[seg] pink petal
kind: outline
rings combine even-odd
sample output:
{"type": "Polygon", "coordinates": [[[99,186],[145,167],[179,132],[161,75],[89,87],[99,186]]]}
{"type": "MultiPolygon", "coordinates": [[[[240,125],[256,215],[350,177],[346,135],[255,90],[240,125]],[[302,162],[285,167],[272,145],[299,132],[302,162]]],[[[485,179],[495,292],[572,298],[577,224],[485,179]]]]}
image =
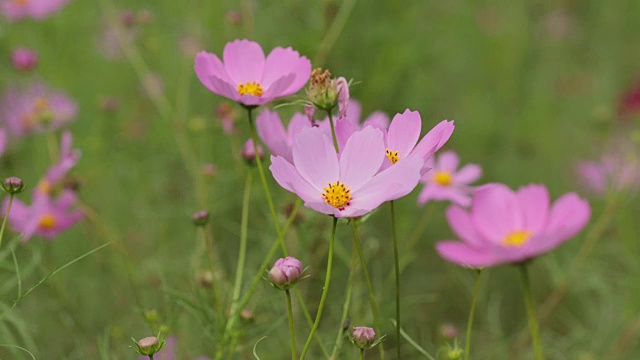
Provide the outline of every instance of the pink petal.
{"type": "Polygon", "coordinates": [[[550,203],[548,190],[542,185],[532,184],[519,189],[516,194],[522,210],[524,218],[524,229],[531,231],[534,234],[538,234],[542,232],[547,222],[547,218],[549,214],[549,203],[550,203]]]}
{"type": "Polygon", "coordinates": [[[380,131],[371,127],[367,127],[364,129],[354,133],[348,140],[343,151],[341,151],[340,162],[340,180],[349,187],[353,193],[355,192],[375,175],[385,157],[384,142],[380,131]]]}
{"type": "Polygon", "coordinates": [[[459,165],[459,157],[455,152],[451,151],[447,151],[438,155],[437,160],[437,169],[439,170],[446,171],[450,173],[454,173],[459,165]]]}
{"type": "Polygon", "coordinates": [[[506,236],[514,231],[523,230],[524,220],[519,201],[514,192],[506,186],[502,184],[492,184],[494,185],[484,187],[474,195],[472,207],[472,212],[475,226],[479,233],[489,240],[497,244],[502,243],[506,236]]]}
{"type": "Polygon", "coordinates": [[[358,101],[354,99],[350,99],[347,106],[345,118],[349,121],[359,126],[359,124],[361,116],[361,105],[358,101]]]}
{"type": "Polygon", "coordinates": [[[594,162],[589,161],[585,161],[578,164],[576,170],[582,179],[583,182],[593,191],[597,193],[605,193],[607,189],[607,177],[606,172],[604,168],[601,164],[594,162]]]}
{"type": "Polygon", "coordinates": [[[209,82],[210,86],[208,89],[217,94],[226,97],[235,101],[240,101],[240,96],[236,88],[232,86],[232,84],[226,82],[219,78],[214,75],[209,76],[209,82]]]}
{"type": "Polygon", "coordinates": [[[479,165],[473,164],[467,164],[454,174],[453,182],[457,185],[468,184],[473,182],[479,179],[482,175],[482,169],[479,165]]]}
{"type": "Polygon", "coordinates": [[[427,133],[414,149],[413,153],[426,159],[430,157],[447,142],[454,130],[454,125],[452,121],[443,120],[427,133]]]}
{"type": "Polygon", "coordinates": [[[294,166],[281,157],[270,156],[272,164],[269,168],[276,182],[285,189],[296,194],[306,202],[315,202],[322,201],[322,193],[310,185],[297,171],[294,166]]]}
{"type": "Polygon", "coordinates": [[[551,209],[545,234],[547,238],[542,247],[546,252],[556,247],[561,243],[569,239],[574,236],[584,228],[589,220],[591,215],[591,210],[589,204],[574,193],[568,193],[556,200],[551,209]]]}
{"type": "Polygon", "coordinates": [[[475,248],[460,242],[450,241],[441,241],[436,244],[436,251],[446,260],[462,266],[478,268],[489,267],[495,265],[498,260],[492,253],[485,248],[475,248]]]}
{"type": "Polygon", "coordinates": [[[287,130],[288,144],[292,145],[294,137],[298,134],[304,129],[311,128],[311,124],[307,117],[303,114],[299,113],[295,113],[292,117],[288,126],[287,130]]]}
{"type": "Polygon", "coordinates": [[[415,111],[411,111],[407,109],[404,113],[395,115],[389,127],[388,132],[386,135],[386,147],[393,151],[398,151],[400,159],[407,157],[416,144],[420,135],[422,122],[419,112],[415,111]]]}
{"type": "Polygon", "coordinates": [[[202,84],[211,91],[217,93],[217,90],[212,87],[210,77],[214,76],[223,82],[230,83],[231,81],[226,72],[224,65],[220,59],[214,54],[202,51],[196,55],[194,68],[197,76],[202,84]]]}
{"type": "MultiPolygon", "coordinates": [[[[338,119],[335,123],[335,129],[339,147],[341,154],[345,147],[348,140],[352,134],[358,131],[358,125],[347,118],[343,119],[338,119]]],[[[330,137],[330,129],[328,130],[329,135],[330,137]]]]}
{"type": "Polygon", "coordinates": [[[263,50],[258,43],[247,40],[236,40],[226,44],[223,54],[224,65],[230,80],[236,85],[251,82],[261,82],[263,77],[263,73],[265,66],[265,58],[263,50]]]}
{"type": "Polygon", "coordinates": [[[261,80],[264,87],[270,87],[273,82],[286,75],[293,74],[293,80],[288,84],[287,88],[281,91],[282,96],[288,96],[298,91],[305,85],[309,78],[311,73],[311,63],[308,59],[289,47],[287,48],[276,47],[271,51],[266,60],[264,70],[264,74],[261,80]]]}
{"type": "Polygon", "coordinates": [[[284,97],[290,95],[291,93],[287,91],[296,79],[295,74],[289,74],[279,78],[270,85],[264,93],[263,96],[265,98],[271,100],[278,97],[284,97]]]}
{"type": "Polygon", "coordinates": [[[417,198],[418,204],[423,205],[427,203],[429,201],[434,199],[434,195],[438,192],[438,188],[437,185],[433,184],[427,183],[421,191],[417,198]]]}
{"type": "Polygon", "coordinates": [[[461,207],[460,206],[452,205],[447,208],[446,213],[446,217],[449,224],[452,229],[457,236],[466,243],[473,246],[481,247],[487,243],[476,230],[470,213],[461,207]]]}
{"type": "Polygon", "coordinates": [[[388,115],[381,111],[376,111],[368,116],[364,121],[363,126],[371,126],[375,128],[382,129],[388,129],[390,122],[390,120],[388,115]]]}
{"type": "Polygon", "coordinates": [[[305,179],[317,190],[322,193],[324,188],[329,184],[339,180],[339,167],[338,158],[332,143],[330,139],[322,133],[321,129],[313,128],[303,130],[294,140],[293,151],[294,164],[301,176],[305,179]]]}
{"type": "Polygon", "coordinates": [[[262,141],[273,155],[284,157],[288,162],[292,163],[293,159],[290,147],[287,145],[288,137],[278,113],[265,109],[256,118],[256,127],[258,135],[262,141]]]}

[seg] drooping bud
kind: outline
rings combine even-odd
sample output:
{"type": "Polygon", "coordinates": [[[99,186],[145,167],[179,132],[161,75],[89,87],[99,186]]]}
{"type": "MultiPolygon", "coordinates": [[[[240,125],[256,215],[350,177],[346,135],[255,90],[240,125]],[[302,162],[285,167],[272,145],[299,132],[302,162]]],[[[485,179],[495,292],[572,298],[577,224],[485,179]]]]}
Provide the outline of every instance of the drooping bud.
{"type": "Polygon", "coordinates": [[[24,185],[23,181],[19,178],[15,177],[8,177],[10,178],[6,178],[2,184],[2,187],[7,193],[12,194],[16,194],[21,193],[24,189],[24,185]]]}
{"type": "MultiPolygon", "coordinates": [[[[250,165],[255,164],[256,160],[256,154],[254,146],[254,143],[252,139],[248,139],[245,143],[242,149],[241,154],[242,158],[250,165]]],[[[260,144],[258,144],[257,147],[258,152],[258,156],[262,159],[264,158],[264,150],[260,144]]]]}
{"type": "Polygon", "coordinates": [[[362,349],[367,349],[373,346],[375,342],[376,338],[376,334],[374,329],[369,327],[354,327],[351,336],[353,343],[357,346],[362,349]]]}
{"type": "Polygon", "coordinates": [[[28,48],[24,47],[20,47],[15,49],[12,53],[12,64],[14,68],[19,71],[26,72],[33,70],[37,66],[38,62],[38,54],[34,51],[28,48]]]}
{"type": "Polygon", "coordinates": [[[209,219],[209,212],[205,210],[201,210],[193,214],[192,218],[195,226],[204,226],[208,223],[209,219]]]}
{"type": "Polygon", "coordinates": [[[283,290],[287,290],[299,280],[303,272],[303,269],[301,261],[293,257],[279,258],[274,264],[268,275],[269,279],[274,286],[283,290]]]}

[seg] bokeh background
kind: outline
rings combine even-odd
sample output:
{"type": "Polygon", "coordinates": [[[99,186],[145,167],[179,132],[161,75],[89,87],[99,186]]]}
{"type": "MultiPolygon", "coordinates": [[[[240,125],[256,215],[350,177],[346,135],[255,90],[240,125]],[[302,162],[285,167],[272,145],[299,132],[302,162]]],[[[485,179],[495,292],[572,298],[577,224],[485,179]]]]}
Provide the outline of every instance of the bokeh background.
{"type": "MultiPolygon", "coordinates": [[[[216,283],[229,306],[238,250],[242,193],[247,172],[256,172],[240,160],[240,148],[249,135],[245,115],[234,103],[235,133],[224,132],[219,106],[228,102],[204,89],[193,72],[193,58],[200,49],[220,54],[226,42],[243,37],[259,42],[267,52],[275,46],[290,46],[336,75],[354,79],[350,94],[361,102],[364,115],[379,109],[391,115],[409,109],[421,111],[425,129],[444,119],[455,119],[456,129],[446,148],[458,152],[463,163],[478,163],[484,170],[480,183],[503,182],[515,188],[530,183],[547,184],[554,198],[570,190],[588,196],[573,168],[578,160],[596,158],[620,141],[637,139],[638,114],[620,115],[621,100],[640,80],[640,2],[634,0],[600,1],[353,1],[122,1],[115,0],[75,1],[47,19],[0,22],[1,87],[41,80],[69,94],[79,104],[79,115],[69,127],[83,156],[72,175],[81,183],[80,196],[88,218],[51,242],[36,238],[15,248],[24,287],[31,286],[57,266],[111,240],[115,243],[55,275],[0,319],[0,343],[23,346],[40,359],[135,359],[130,339],[152,335],[163,324],[177,340],[177,360],[215,354],[224,322],[210,312],[211,290],[198,284],[193,250],[202,245],[190,217],[198,209],[209,209],[217,270],[216,283]],[[31,74],[18,73],[11,67],[10,54],[18,46],[29,46],[39,52],[40,64],[31,74]],[[143,314],[155,309],[158,320],[150,323],[143,314]]],[[[556,251],[537,259],[532,265],[533,290],[539,306],[562,284],[584,245],[586,234],[600,231],[592,251],[581,259],[562,300],[540,327],[548,359],[640,359],[640,261],[636,199],[631,191],[619,197],[589,197],[593,213],[590,227],[556,251]]],[[[446,323],[458,328],[462,341],[473,288],[474,273],[443,261],[434,251],[434,242],[453,237],[444,217],[445,203],[416,204],[417,190],[398,203],[399,234],[401,239],[404,330],[433,355],[453,340],[440,333],[446,323]]],[[[508,265],[486,271],[474,331],[473,359],[532,359],[526,330],[526,314],[516,270],[508,265]]],[[[240,329],[242,333],[234,359],[251,359],[252,346],[264,335],[256,350],[263,359],[287,359],[289,345],[284,297],[264,282],[247,306],[253,315],[240,329]]],[[[362,226],[363,240],[382,315],[388,358],[393,358],[393,269],[387,205],[382,207],[362,226]]],[[[300,220],[286,236],[288,248],[308,266],[310,278],[299,285],[307,306],[314,313],[321,294],[331,220],[302,208],[300,220]]],[[[1,160],[0,176],[19,176],[32,187],[50,165],[46,134],[13,140],[1,160]]],[[[351,250],[351,236],[345,223],[339,225],[334,279],[319,334],[331,349],[338,329],[351,250]]],[[[244,284],[253,276],[276,235],[255,173],[251,195],[248,257],[244,284]]],[[[14,301],[17,284],[10,253],[2,251],[0,290],[4,308],[14,301]]],[[[350,325],[372,325],[363,281],[354,286],[350,325]]],[[[283,209],[296,199],[269,178],[278,209],[283,209]]],[[[2,359],[29,359],[28,355],[14,348],[0,347],[2,359]]],[[[403,339],[403,352],[408,360],[422,356],[403,339]]],[[[299,343],[306,339],[307,329],[297,308],[299,343]]],[[[295,106],[278,108],[284,119],[301,107],[295,106]]],[[[357,356],[346,342],[343,359],[357,356]]],[[[310,358],[323,358],[317,347],[310,358]]]]}

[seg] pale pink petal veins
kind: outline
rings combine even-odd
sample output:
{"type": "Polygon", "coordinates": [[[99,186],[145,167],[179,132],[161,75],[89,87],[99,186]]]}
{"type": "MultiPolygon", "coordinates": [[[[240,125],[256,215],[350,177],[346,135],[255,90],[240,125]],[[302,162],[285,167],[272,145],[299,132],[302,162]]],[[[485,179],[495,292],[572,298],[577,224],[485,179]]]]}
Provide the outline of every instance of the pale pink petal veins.
{"type": "Polygon", "coordinates": [[[346,143],[345,147],[340,156],[340,180],[350,188],[352,192],[356,191],[374,176],[385,158],[384,145],[382,134],[380,131],[371,127],[366,128],[353,134],[346,143]]]}
{"type": "Polygon", "coordinates": [[[338,158],[331,140],[320,131],[322,130],[315,128],[304,129],[294,140],[293,151],[294,164],[301,176],[320,192],[329,184],[339,180],[339,167],[338,158]]]}
{"type": "Polygon", "coordinates": [[[259,82],[262,80],[265,63],[265,58],[264,53],[260,45],[255,42],[247,40],[236,40],[226,44],[223,53],[223,59],[225,68],[230,79],[235,85],[242,84],[249,82],[259,82]]]}
{"type": "Polygon", "coordinates": [[[534,234],[538,234],[543,231],[547,223],[547,219],[549,212],[550,197],[547,189],[544,185],[531,184],[519,189],[516,194],[522,210],[524,218],[524,223],[523,230],[531,231],[534,234]]]}
{"type": "Polygon", "coordinates": [[[230,84],[215,76],[209,76],[209,82],[210,86],[208,89],[217,94],[228,98],[236,101],[240,101],[240,95],[237,90],[230,84]]]}
{"type": "Polygon", "coordinates": [[[389,150],[398,152],[400,159],[407,157],[416,144],[420,135],[422,123],[419,112],[415,111],[411,111],[407,109],[404,113],[395,115],[388,129],[386,136],[386,145],[389,150]]]}
{"type": "Polygon", "coordinates": [[[446,260],[462,266],[478,268],[487,267],[494,265],[500,260],[494,256],[488,248],[475,248],[460,242],[450,241],[441,241],[436,244],[436,249],[440,256],[446,260]]]}

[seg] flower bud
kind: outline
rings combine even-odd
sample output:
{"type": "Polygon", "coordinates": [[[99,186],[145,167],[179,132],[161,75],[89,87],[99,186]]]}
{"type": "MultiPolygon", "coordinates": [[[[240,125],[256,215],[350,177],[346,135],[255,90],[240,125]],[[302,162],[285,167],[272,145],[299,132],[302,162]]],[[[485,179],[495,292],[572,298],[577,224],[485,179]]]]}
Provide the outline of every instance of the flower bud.
{"type": "Polygon", "coordinates": [[[293,257],[288,257],[284,258],[281,258],[275,262],[272,268],[269,272],[268,276],[272,284],[280,289],[287,290],[298,281],[303,271],[302,265],[301,261],[293,257]]]}
{"type": "Polygon", "coordinates": [[[33,70],[37,66],[38,62],[38,54],[34,51],[28,48],[24,47],[19,47],[12,52],[12,64],[14,68],[19,71],[26,72],[33,70]]]}
{"type": "Polygon", "coordinates": [[[144,316],[146,321],[151,323],[157,321],[158,319],[158,314],[157,310],[153,309],[145,311],[144,316]]]}
{"type": "Polygon", "coordinates": [[[462,360],[463,350],[457,347],[455,347],[447,350],[447,359],[450,360],[462,360]]]}
{"type": "Polygon", "coordinates": [[[459,333],[458,328],[454,325],[450,323],[445,323],[440,326],[440,332],[441,336],[447,339],[452,339],[457,338],[459,333]]]}
{"type": "Polygon", "coordinates": [[[201,286],[205,288],[211,288],[214,282],[214,278],[212,272],[210,271],[200,271],[197,276],[197,280],[200,285],[201,286]]]}
{"type": "Polygon", "coordinates": [[[240,13],[240,12],[233,10],[226,12],[225,17],[227,22],[232,25],[239,25],[242,21],[242,17],[240,13]]]}
{"type": "Polygon", "coordinates": [[[165,344],[165,340],[160,340],[156,337],[147,337],[136,341],[132,339],[135,345],[134,351],[135,350],[141,355],[150,357],[154,354],[158,352],[163,348],[165,344]]]}
{"type": "Polygon", "coordinates": [[[349,84],[346,79],[342,77],[335,79],[331,79],[331,74],[328,70],[324,70],[317,68],[312,71],[309,88],[307,90],[307,95],[309,102],[318,109],[330,112],[338,105],[339,111],[339,116],[343,118],[346,114],[346,110],[349,99],[349,84]]]}
{"type": "Polygon", "coordinates": [[[205,210],[201,210],[195,213],[194,213],[192,217],[194,225],[197,226],[204,226],[208,223],[209,219],[209,212],[205,210]]]}
{"type": "Polygon", "coordinates": [[[367,349],[373,346],[375,342],[376,338],[376,334],[374,329],[369,327],[354,327],[352,331],[352,340],[355,345],[362,349],[367,349]]]}
{"type": "Polygon", "coordinates": [[[10,177],[5,179],[2,185],[2,187],[7,193],[12,194],[16,194],[21,193],[24,189],[24,185],[23,181],[19,178],[15,177],[10,177]]]}
{"type": "Polygon", "coordinates": [[[214,164],[210,163],[206,163],[201,165],[201,173],[206,176],[208,177],[212,177],[216,175],[218,171],[216,166],[214,164]]]}
{"type": "Polygon", "coordinates": [[[248,322],[250,322],[254,320],[254,312],[249,309],[243,309],[240,313],[240,317],[243,321],[248,322]]]}
{"type": "MultiPolygon", "coordinates": [[[[248,139],[245,143],[242,149],[241,154],[242,158],[250,165],[255,164],[256,160],[256,156],[253,139],[248,139]]],[[[258,155],[262,160],[264,157],[264,151],[261,145],[259,144],[257,145],[258,155]]]]}

